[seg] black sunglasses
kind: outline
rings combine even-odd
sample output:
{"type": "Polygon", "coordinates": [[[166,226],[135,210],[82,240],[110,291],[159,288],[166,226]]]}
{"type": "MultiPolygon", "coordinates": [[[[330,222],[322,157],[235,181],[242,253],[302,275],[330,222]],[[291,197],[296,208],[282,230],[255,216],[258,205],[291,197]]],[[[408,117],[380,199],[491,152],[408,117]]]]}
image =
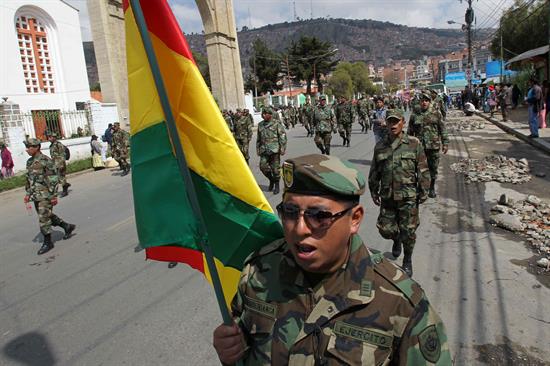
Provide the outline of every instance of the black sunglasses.
{"type": "Polygon", "coordinates": [[[347,208],[339,212],[335,213],[328,211],[311,208],[301,210],[298,206],[290,204],[281,203],[275,207],[280,217],[284,222],[289,220],[296,221],[300,216],[301,212],[303,212],[304,222],[312,229],[325,229],[329,227],[337,220],[343,216],[352,209],[355,205],[347,208]]]}

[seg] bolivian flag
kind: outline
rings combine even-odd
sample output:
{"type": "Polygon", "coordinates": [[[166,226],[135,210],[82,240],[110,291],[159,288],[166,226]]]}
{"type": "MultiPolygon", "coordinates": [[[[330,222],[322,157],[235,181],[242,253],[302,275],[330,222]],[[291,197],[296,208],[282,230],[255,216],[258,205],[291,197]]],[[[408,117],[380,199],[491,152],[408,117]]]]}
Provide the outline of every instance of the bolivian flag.
{"type": "MultiPolygon", "coordinates": [[[[202,212],[208,238],[218,269],[226,301],[230,301],[234,294],[244,259],[253,251],[282,236],[282,229],[266,199],[256,183],[195,63],[188,45],[166,0],[141,0],[140,3],[164,84],[186,159],[202,212]]],[[[199,221],[192,210],[186,185],[180,171],[153,76],[136,21],[135,12],[128,0],[124,0],[130,116],[132,179],[136,223],[140,245],[145,248],[148,259],[183,262],[204,273],[211,282],[200,239],[199,221]]]]}

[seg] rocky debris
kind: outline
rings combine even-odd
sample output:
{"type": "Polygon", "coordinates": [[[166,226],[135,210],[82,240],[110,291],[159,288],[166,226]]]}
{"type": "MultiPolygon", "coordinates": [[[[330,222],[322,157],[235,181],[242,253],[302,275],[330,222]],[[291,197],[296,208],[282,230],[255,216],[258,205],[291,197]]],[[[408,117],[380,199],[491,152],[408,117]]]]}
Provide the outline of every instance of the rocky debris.
{"type": "Polygon", "coordinates": [[[541,258],[536,262],[538,266],[546,269],[547,271],[550,270],[550,260],[549,260],[546,258],[541,258]]]}
{"type": "Polygon", "coordinates": [[[548,259],[550,258],[550,204],[533,195],[529,195],[522,200],[516,201],[510,199],[504,194],[499,197],[498,204],[491,209],[490,218],[491,224],[523,235],[530,244],[533,249],[543,256],[546,261],[541,262],[550,270],[548,259]]]}
{"type": "Polygon", "coordinates": [[[502,155],[491,155],[481,159],[462,159],[457,163],[452,164],[451,168],[455,173],[464,175],[466,183],[495,181],[497,182],[519,184],[529,182],[532,178],[529,167],[528,161],[524,158],[520,159],[508,158],[502,155]]]}
{"type": "Polygon", "coordinates": [[[485,128],[485,121],[476,119],[469,119],[463,118],[465,119],[450,119],[446,121],[445,126],[448,134],[457,134],[457,132],[466,130],[473,131],[483,129],[485,128]]]}

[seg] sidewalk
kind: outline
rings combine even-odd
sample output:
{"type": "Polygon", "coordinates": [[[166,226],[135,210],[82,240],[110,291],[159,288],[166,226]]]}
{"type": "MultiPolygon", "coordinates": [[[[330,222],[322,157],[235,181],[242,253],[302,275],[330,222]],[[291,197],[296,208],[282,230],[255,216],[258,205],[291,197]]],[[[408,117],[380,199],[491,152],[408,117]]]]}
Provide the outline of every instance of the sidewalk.
{"type": "Polygon", "coordinates": [[[494,117],[490,119],[490,114],[477,110],[476,114],[491,122],[503,130],[530,144],[540,150],[550,155],[550,126],[543,129],[539,129],[539,138],[529,138],[530,132],[528,124],[528,113],[526,107],[521,106],[516,109],[509,112],[508,121],[503,123],[501,112],[494,113],[494,117]]]}

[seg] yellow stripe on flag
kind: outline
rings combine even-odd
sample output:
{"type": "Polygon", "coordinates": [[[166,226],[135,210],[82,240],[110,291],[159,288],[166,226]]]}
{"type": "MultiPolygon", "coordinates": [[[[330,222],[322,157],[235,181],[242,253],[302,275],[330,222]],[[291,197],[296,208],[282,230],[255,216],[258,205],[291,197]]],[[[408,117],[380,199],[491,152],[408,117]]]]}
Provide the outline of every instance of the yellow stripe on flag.
{"type": "MultiPolygon", "coordinates": [[[[225,267],[218,259],[214,258],[221,283],[223,289],[224,297],[229,308],[231,308],[231,302],[233,298],[237,291],[238,284],[240,279],[240,271],[230,267],[225,267]]],[[[209,283],[212,284],[212,280],[210,272],[207,265],[206,260],[204,253],[203,254],[203,259],[205,272],[205,276],[209,283]]]]}

